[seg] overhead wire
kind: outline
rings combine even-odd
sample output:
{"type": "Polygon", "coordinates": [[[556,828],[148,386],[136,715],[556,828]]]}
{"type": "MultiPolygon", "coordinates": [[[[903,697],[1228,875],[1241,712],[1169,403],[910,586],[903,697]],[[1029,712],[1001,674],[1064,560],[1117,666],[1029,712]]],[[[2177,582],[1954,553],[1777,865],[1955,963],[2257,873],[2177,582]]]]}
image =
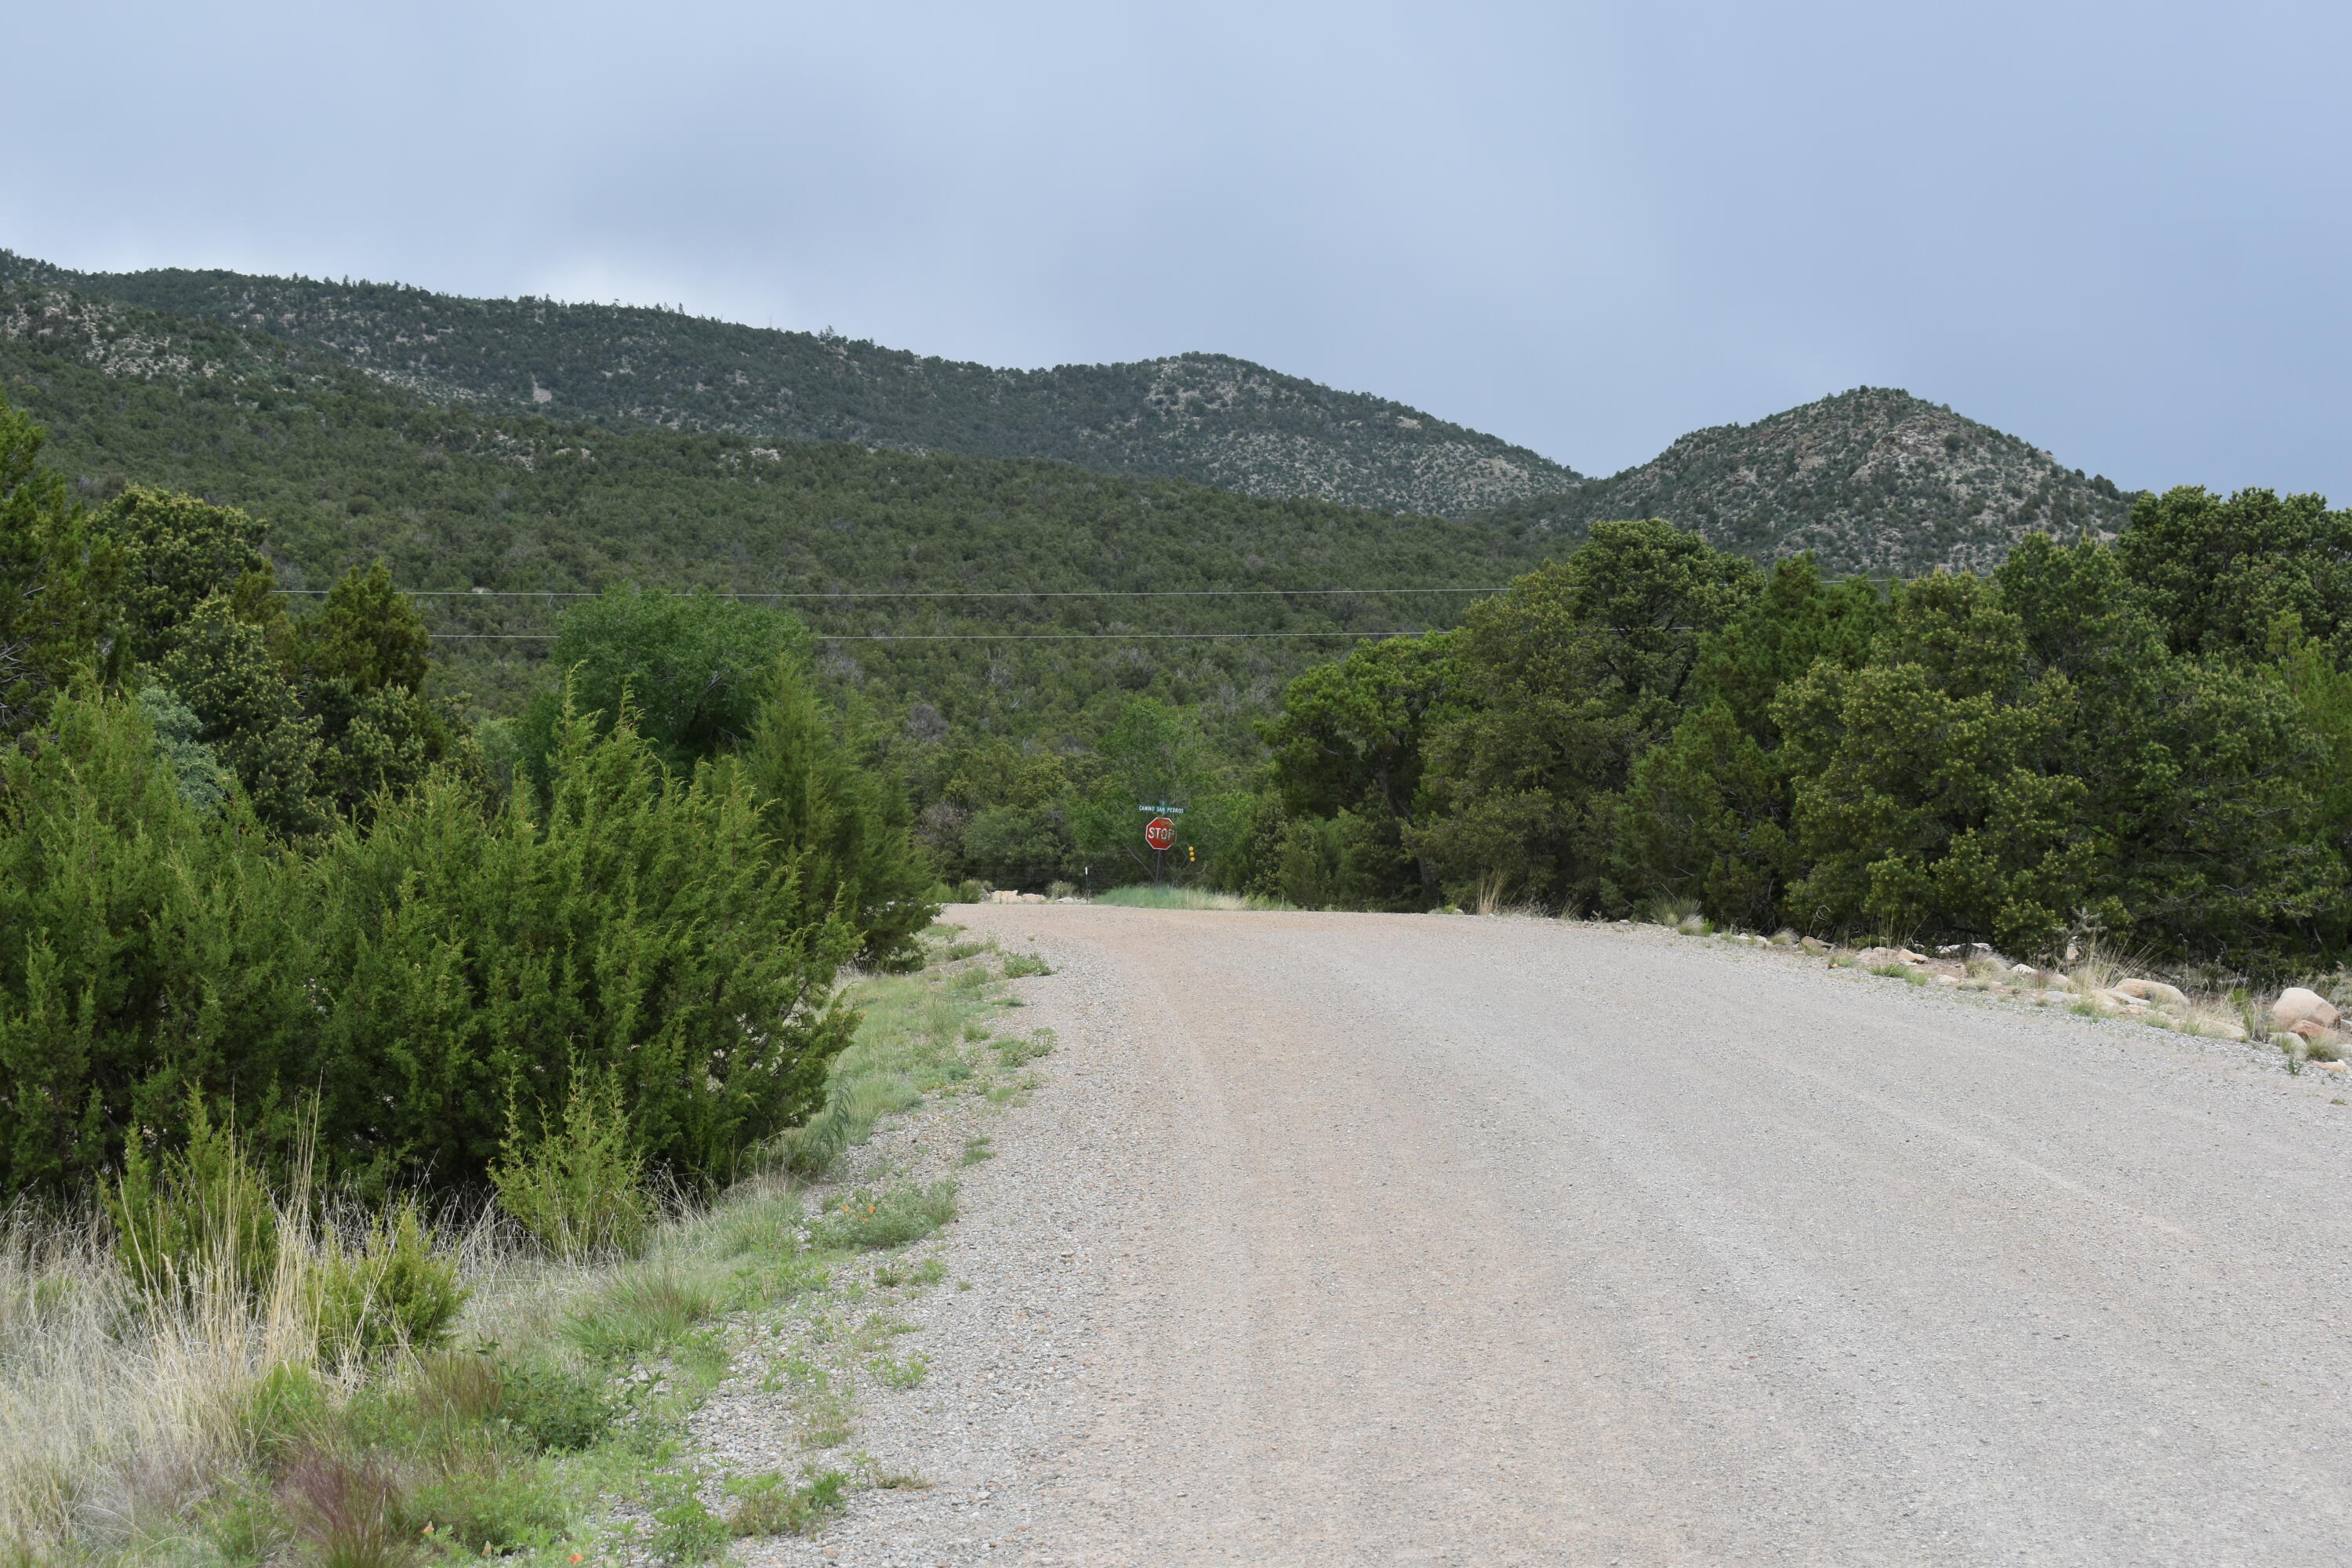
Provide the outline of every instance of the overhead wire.
{"type": "MultiPolygon", "coordinates": [[[[1305,630],[1276,632],[1146,632],[904,634],[886,632],[813,634],[814,640],[890,642],[947,640],[1236,639],[1302,637],[1344,637],[1378,638],[1422,635],[1411,630],[1305,630]]],[[[442,633],[427,635],[436,640],[559,640],[558,634],[475,634],[442,633]]]]}
{"type": "MultiPolygon", "coordinates": [[[[708,591],[711,596],[734,600],[966,600],[1256,596],[1288,597],[1395,595],[1492,595],[1505,590],[1489,587],[1410,586],[1363,588],[1285,588],[1175,590],[777,591],[708,591]]],[[[1379,638],[1419,634],[1404,630],[1358,631],[1327,629],[1273,632],[1213,632],[895,633],[882,632],[814,634],[815,641],[1061,640],[1222,640],[1312,637],[1379,638]]],[[[394,590],[410,597],[566,599],[600,597],[595,591],[541,590],[394,590]]],[[[433,640],[555,641],[557,634],[432,633],[433,640]]],[[[289,595],[321,596],[331,590],[281,588],[289,595]]]]}
{"type": "MultiPolygon", "coordinates": [[[[711,591],[709,596],[732,599],[857,599],[861,598],[957,599],[1119,597],[1279,596],[1423,594],[1496,594],[1506,590],[1490,587],[1399,587],[1366,588],[1148,590],[853,591],[711,591]]],[[[529,599],[593,598],[602,595],[593,591],[489,590],[394,590],[412,597],[520,597],[529,599]]],[[[315,596],[331,592],[328,589],[279,589],[280,593],[315,596]]]]}

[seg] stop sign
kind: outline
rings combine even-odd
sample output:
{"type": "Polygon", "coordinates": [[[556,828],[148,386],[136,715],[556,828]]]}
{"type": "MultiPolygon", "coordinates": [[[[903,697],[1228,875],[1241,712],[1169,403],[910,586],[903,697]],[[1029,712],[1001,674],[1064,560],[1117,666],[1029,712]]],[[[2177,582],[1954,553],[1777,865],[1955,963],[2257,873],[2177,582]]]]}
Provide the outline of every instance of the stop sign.
{"type": "Polygon", "coordinates": [[[1164,851],[1173,847],[1176,840],[1176,827],[1171,819],[1164,816],[1153,817],[1146,826],[1145,834],[1148,845],[1156,851],[1164,851]]]}

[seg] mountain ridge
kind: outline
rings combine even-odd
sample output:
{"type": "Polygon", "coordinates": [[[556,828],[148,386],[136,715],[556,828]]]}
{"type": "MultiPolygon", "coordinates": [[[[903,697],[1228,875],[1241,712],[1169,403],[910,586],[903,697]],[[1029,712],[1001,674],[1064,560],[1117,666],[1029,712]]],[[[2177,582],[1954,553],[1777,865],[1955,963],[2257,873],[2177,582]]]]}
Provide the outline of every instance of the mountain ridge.
{"type": "Polygon", "coordinates": [[[317,354],[408,396],[486,414],[548,416],[618,430],[656,429],[783,441],[844,440],[879,449],[1054,460],[1104,474],[1186,480],[1262,499],[1303,497],[1380,512],[1454,517],[1570,544],[1595,521],[1657,515],[1760,562],[1811,549],[1827,573],[1895,576],[1990,567],[2027,532],[2115,534],[2134,498],[2104,478],[2068,468],[2029,442],[1896,389],[1859,387],[1752,421],[1691,431],[1648,461],[1601,479],[1390,399],[1335,390],[1225,354],[1193,353],[1120,364],[1006,371],[818,333],[750,328],[651,307],[468,299],[401,285],[267,278],[215,269],[84,274],[0,250],[0,282],[119,301],[184,323],[203,321],[317,354]]]}
{"type": "Polygon", "coordinates": [[[1764,562],[1810,551],[1831,570],[1885,577],[1915,575],[1937,569],[1983,571],[1996,564],[2028,532],[2112,538],[2124,525],[2134,496],[2103,477],[2069,469],[2026,441],[1897,389],[1863,386],[1743,424],[1727,424],[1690,432],[1649,461],[1556,494],[1508,502],[1484,514],[1499,523],[1574,533],[1604,518],[1659,516],[1697,532],[1717,547],[1764,562]]]}
{"type": "Polygon", "coordinates": [[[1230,355],[1194,352],[1124,363],[1010,370],[913,353],[831,333],[748,327],[654,307],[467,299],[396,284],[347,283],[173,268],[119,274],[81,273],[0,251],[0,279],[95,292],[156,310],[257,330],[324,352],[383,382],[425,397],[506,412],[544,412],[624,427],[661,427],[795,440],[845,440],[917,452],[1045,458],[1105,472],[1186,479],[1269,499],[1297,495],[1373,510],[1454,516],[1582,482],[1583,476],[1535,452],[1380,395],[1339,391],[1230,355]]]}

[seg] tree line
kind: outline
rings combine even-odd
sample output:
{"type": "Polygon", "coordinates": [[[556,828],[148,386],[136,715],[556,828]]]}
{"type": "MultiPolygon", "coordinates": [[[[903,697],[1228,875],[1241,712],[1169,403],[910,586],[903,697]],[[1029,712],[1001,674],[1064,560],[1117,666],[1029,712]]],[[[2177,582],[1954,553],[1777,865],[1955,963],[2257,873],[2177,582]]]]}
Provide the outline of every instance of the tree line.
{"type": "Polygon", "coordinates": [[[1658,521],[1601,522],[1574,556],[1524,575],[1450,632],[1372,645],[1301,676],[1262,731],[1270,754],[1248,830],[1219,857],[1224,881],[1307,904],[1372,910],[1516,903],[1614,917],[1666,903],[1741,927],[1988,942],[2021,957],[2049,954],[2092,935],[2156,956],[2252,972],[2334,961],[2352,932],[2352,516],[2312,497],[2184,489],[2141,498],[2115,542],[2029,537],[1990,574],[1943,573],[1894,584],[1824,580],[1809,557],[1761,568],[1658,521]]]}

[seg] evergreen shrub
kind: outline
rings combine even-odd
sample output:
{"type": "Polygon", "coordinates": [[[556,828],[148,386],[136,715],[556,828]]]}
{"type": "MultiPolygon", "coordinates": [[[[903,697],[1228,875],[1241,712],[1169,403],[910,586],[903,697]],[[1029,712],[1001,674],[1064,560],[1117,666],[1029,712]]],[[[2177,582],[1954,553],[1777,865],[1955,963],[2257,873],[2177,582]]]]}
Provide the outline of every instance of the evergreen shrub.
{"type": "Polygon", "coordinates": [[[616,1086],[635,1154],[693,1185],[725,1179],[741,1150],[796,1122],[820,1103],[826,1064],[848,1039],[856,1017],[835,1002],[834,977],[863,934],[805,889],[804,871],[834,863],[782,836],[748,769],[729,757],[673,775],[654,758],[625,717],[604,732],[573,715],[560,727],[552,795],[542,813],[520,789],[503,810],[485,810],[471,781],[445,771],[295,850],[271,836],[239,792],[209,811],[185,798],[140,702],[117,694],[79,693],[55,703],[47,742],[0,760],[0,1182],[9,1189],[87,1190],[137,1149],[178,1147],[194,1134],[193,1105],[276,1158],[314,1126],[321,1173],[379,1194],[418,1180],[480,1185],[507,1142],[508,1111],[568,1104],[574,1073],[616,1086]]]}
{"type": "Polygon", "coordinates": [[[332,1363],[352,1357],[372,1358],[399,1349],[431,1350],[444,1343],[468,1292],[458,1283],[457,1261],[436,1248],[433,1232],[412,1197],[373,1217],[364,1238],[355,1247],[329,1230],[318,1253],[306,1263],[303,1282],[305,1303],[323,1357],[332,1363]]]}
{"type": "Polygon", "coordinates": [[[560,1122],[526,1138],[511,1105],[503,1158],[489,1173],[501,1204],[549,1253],[569,1260],[604,1255],[633,1256],[640,1250],[656,1217],[617,1082],[610,1078],[593,1087],[575,1075],[560,1122]]]}

